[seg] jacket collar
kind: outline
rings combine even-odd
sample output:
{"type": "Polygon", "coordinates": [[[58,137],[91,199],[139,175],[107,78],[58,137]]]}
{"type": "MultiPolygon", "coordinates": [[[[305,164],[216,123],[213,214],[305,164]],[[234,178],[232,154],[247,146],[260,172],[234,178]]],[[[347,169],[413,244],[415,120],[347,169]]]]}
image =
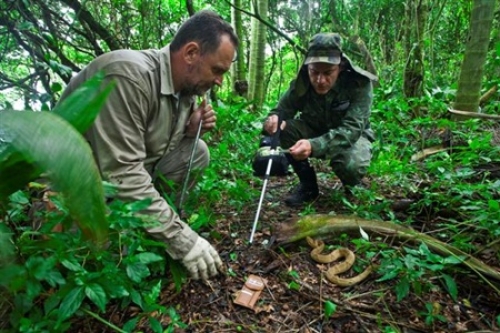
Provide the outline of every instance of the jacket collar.
{"type": "Polygon", "coordinates": [[[173,80],[172,75],[170,55],[170,49],[169,45],[159,50],[160,58],[160,89],[162,95],[175,95],[173,80]]]}

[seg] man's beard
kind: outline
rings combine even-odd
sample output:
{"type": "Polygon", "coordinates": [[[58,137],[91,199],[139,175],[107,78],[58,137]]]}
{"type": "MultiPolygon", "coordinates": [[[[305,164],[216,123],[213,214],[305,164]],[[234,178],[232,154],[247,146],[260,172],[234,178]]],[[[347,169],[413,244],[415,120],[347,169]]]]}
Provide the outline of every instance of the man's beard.
{"type": "Polygon", "coordinates": [[[181,94],[183,95],[194,96],[192,95],[200,96],[204,96],[205,94],[210,88],[207,88],[197,84],[193,85],[192,85],[181,90],[181,94]]]}
{"type": "MultiPolygon", "coordinates": [[[[189,82],[182,90],[181,88],[181,94],[191,96],[195,95],[198,96],[202,96],[212,87],[203,87],[199,82],[197,83],[193,83],[189,82]]],[[[199,73],[199,64],[188,68],[188,73],[189,71],[191,78],[193,75],[193,73],[199,73]]]]}

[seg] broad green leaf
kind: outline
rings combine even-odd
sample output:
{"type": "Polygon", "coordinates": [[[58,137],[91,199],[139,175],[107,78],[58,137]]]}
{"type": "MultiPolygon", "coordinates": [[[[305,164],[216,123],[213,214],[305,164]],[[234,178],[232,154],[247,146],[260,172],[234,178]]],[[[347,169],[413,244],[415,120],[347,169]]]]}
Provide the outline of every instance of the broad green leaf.
{"type": "Polygon", "coordinates": [[[500,209],[500,203],[496,200],[488,200],[489,211],[492,212],[498,212],[500,209]]]}
{"type": "Polygon", "coordinates": [[[139,317],[134,317],[136,318],[131,319],[124,324],[123,326],[123,330],[127,332],[133,332],[137,324],[139,317]]]}
{"type": "Polygon", "coordinates": [[[56,285],[62,285],[66,284],[66,281],[60,272],[56,270],[52,269],[52,270],[46,273],[45,276],[45,282],[46,280],[48,284],[53,287],[56,287],[56,285]]]}
{"type": "Polygon", "coordinates": [[[141,282],[143,278],[144,278],[150,275],[150,272],[147,266],[139,262],[135,262],[137,263],[133,263],[126,266],[126,270],[127,274],[132,281],[137,282],[141,282]]]}
{"type": "Polygon", "coordinates": [[[84,286],[78,286],[70,291],[62,301],[59,308],[58,319],[59,323],[71,317],[80,307],[82,303],[85,296],[84,290],[84,286]]]}
{"type": "Polygon", "coordinates": [[[300,290],[300,284],[296,283],[298,282],[292,281],[291,281],[288,286],[289,289],[294,290],[300,290]]]}
{"type": "Polygon", "coordinates": [[[57,92],[62,91],[63,88],[61,84],[57,82],[54,82],[51,86],[51,91],[53,92],[57,92]]]}
{"type": "Polygon", "coordinates": [[[24,289],[26,285],[28,273],[26,267],[20,265],[14,264],[10,264],[0,268],[0,285],[8,288],[10,291],[15,292],[24,289]]]}
{"type": "MultiPolygon", "coordinates": [[[[3,140],[0,145],[5,145],[22,156],[39,170],[45,172],[52,183],[54,190],[61,192],[70,214],[78,224],[87,238],[94,239],[101,245],[107,237],[108,225],[105,214],[104,194],[99,172],[93,158],[92,152],[83,137],[67,122],[60,117],[48,112],[30,112],[2,111],[0,115],[0,136],[3,140]]],[[[3,187],[5,180],[20,174],[24,170],[19,170],[13,174],[4,172],[2,167],[5,161],[0,158],[0,196],[11,189],[3,187]]]]}
{"type": "Polygon", "coordinates": [[[337,306],[336,304],[330,301],[325,301],[324,304],[324,308],[325,318],[327,319],[329,318],[336,312],[337,306]]]}
{"type": "Polygon", "coordinates": [[[54,108],[52,112],[60,116],[72,125],[75,129],[81,133],[83,133],[91,126],[105,102],[107,97],[114,86],[114,84],[107,84],[101,91],[101,86],[103,78],[103,73],[99,73],[85,82],[77,89],[54,108]]]}
{"type": "Polygon", "coordinates": [[[176,292],[180,292],[182,287],[182,283],[183,281],[186,276],[186,271],[179,261],[173,260],[170,256],[166,256],[167,264],[167,266],[172,276],[173,281],[175,286],[176,292]]]}
{"type": "Polygon", "coordinates": [[[149,319],[150,326],[153,332],[160,333],[164,332],[163,331],[163,328],[161,324],[157,319],[153,317],[149,317],[148,321],[149,319]]]}
{"type": "Polygon", "coordinates": [[[88,298],[94,303],[97,305],[100,310],[104,312],[105,310],[106,305],[108,301],[107,296],[103,288],[98,284],[94,283],[89,283],[85,288],[85,293],[88,298]]]}
{"type": "MultiPolygon", "coordinates": [[[[53,113],[58,115],[67,121],[81,133],[85,132],[90,126],[93,123],[113,86],[111,83],[101,90],[102,75],[97,75],[87,81],[64,100],[51,112],[42,112],[45,113],[53,113]]],[[[40,169],[40,165],[35,164],[32,157],[14,149],[9,143],[12,135],[20,135],[15,133],[10,133],[5,129],[5,125],[0,120],[0,175],[6,175],[6,177],[0,177],[1,182],[0,191],[0,199],[23,187],[30,181],[36,179],[44,170],[40,169]]],[[[38,132],[32,132],[28,137],[33,140],[40,140],[44,138],[34,136],[38,132]]],[[[62,141],[63,136],[58,136],[58,141],[62,141]]],[[[53,131],[56,135],[58,130],[54,127],[53,131]]],[[[16,113],[32,112],[30,111],[25,111],[16,113]]]]}
{"type": "Polygon", "coordinates": [[[447,290],[454,301],[457,301],[458,291],[456,283],[454,279],[450,276],[446,274],[443,274],[442,277],[444,279],[446,286],[447,290]]]}
{"type": "Polygon", "coordinates": [[[53,268],[54,264],[54,259],[53,257],[48,260],[44,258],[36,256],[30,256],[26,261],[25,265],[29,272],[31,276],[35,277],[37,280],[41,281],[45,279],[47,272],[53,268]]]}
{"type": "Polygon", "coordinates": [[[151,204],[151,199],[149,198],[138,201],[136,201],[128,203],[124,206],[129,212],[139,212],[148,208],[151,204]]]}
{"type": "Polygon", "coordinates": [[[38,280],[30,279],[26,281],[26,294],[29,299],[33,299],[37,297],[42,293],[43,287],[41,283],[38,280]]]}
{"type": "Polygon", "coordinates": [[[109,283],[111,284],[104,285],[111,299],[112,298],[121,298],[129,296],[130,294],[124,286],[118,283],[116,284],[109,283]]]}
{"type": "Polygon", "coordinates": [[[29,203],[29,199],[24,191],[17,191],[10,195],[9,198],[10,202],[22,204],[27,204],[29,203]]]}
{"type": "Polygon", "coordinates": [[[158,302],[158,299],[161,293],[161,289],[162,283],[161,285],[161,280],[158,280],[158,282],[152,286],[150,292],[147,292],[142,295],[144,295],[144,299],[148,305],[152,305],[156,306],[158,302]]]}
{"type": "Polygon", "coordinates": [[[43,303],[43,307],[45,314],[48,314],[58,306],[61,300],[60,295],[59,293],[52,293],[43,303]]]}
{"type": "Polygon", "coordinates": [[[131,300],[142,309],[144,309],[144,303],[141,295],[138,291],[134,290],[133,290],[130,292],[131,300]]]}
{"type": "Polygon", "coordinates": [[[17,29],[22,30],[29,30],[34,27],[33,23],[32,23],[28,21],[23,21],[18,24],[17,29]]]}
{"type": "Polygon", "coordinates": [[[410,284],[407,278],[402,278],[399,283],[395,286],[395,289],[398,303],[400,301],[408,295],[410,288],[410,284]]]}
{"type": "Polygon", "coordinates": [[[144,252],[136,255],[135,256],[139,261],[140,262],[144,264],[147,264],[164,260],[164,257],[161,256],[157,254],[150,252],[144,252]]]}
{"type": "Polygon", "coordinates": [[[381,282],[389,280],[396,278],[399,274],[399,271],[395,269],[387,271],[385,271],[385,274],[381,277],[376,280],[377,282],[381,282]]]}
{"type": "Polygon", "coordinates": [[[422,282],[420,282],[420,280],[415,279],[411,281],[411,285],[413,289],[413,292],[414,294],[419,296],[422,295],[423,287],[424,287],[422,282]]]}
{"type": "Polygon", "coordinates": [[[74,272],[80,272],[84,271],[84,269],[78,261],[74,258],[69,258],[61,260],[61,264],[68,269],[74,272]]]}
{"type": "Polygon", "coordinates": [[[421,265],[424,267],[434,272],[438,272],[444,269],[444,265],[440,264],[431,264],[427,265],[421,265]]]}
{"type": "Polygon", "coordinates": [[[443,263],[446,264],[458,264],[463,262],[466,258],[463,256],[459,256],[451,255],[453,256],[449,256],[445,258],[444,257],[443,263]]]}

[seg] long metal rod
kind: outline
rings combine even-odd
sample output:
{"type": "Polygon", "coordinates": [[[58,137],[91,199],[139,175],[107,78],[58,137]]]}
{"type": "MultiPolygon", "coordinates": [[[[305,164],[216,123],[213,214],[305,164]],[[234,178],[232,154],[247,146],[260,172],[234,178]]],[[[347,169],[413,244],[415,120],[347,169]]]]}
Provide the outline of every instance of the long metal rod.
{"type": "MultiPolygon", "coordinates": [[[[197,148],[198,143],[201,133],[202,126],[203,122],[200,116],[200,120],[196,135],[191,152],[191,155],[188,163],[188,167],[184,181],[184,183],[182,189],[181,196],[179,201],[178,208],[179,214],[181,214],[182,210],[182,208],[185,198],[189,181],[190,176],[192,167],[192,165],[197,148]]],[[[207,92],[205,96],[205,100],[209,103],[209,92],[207,92]]]]}
{"type": "Polygon", "coordinates": [[[270,158],[269,159],[265,174],[264,179],[263,187],[262,188],[260,197],[256,214],[254,220],[252,229],[249,241],[249,243],[252,243],[257,226],[258,220],[260,213],[261,208],[267,185],[270,176],[270,172],[273,160],[274,159],[270,158]]]}

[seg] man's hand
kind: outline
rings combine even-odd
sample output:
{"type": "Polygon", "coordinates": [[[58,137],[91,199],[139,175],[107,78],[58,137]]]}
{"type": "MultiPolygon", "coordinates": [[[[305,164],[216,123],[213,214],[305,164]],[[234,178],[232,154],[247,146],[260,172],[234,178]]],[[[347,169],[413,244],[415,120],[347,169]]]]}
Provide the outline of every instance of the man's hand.
{"type": "Polygon", "coordinates": [[[312,153],[312,148],[309,140],[304,139],[300,139],[302,140],[297,141],[293,146],[289,148],[289,152],[294,159],[297,160],[304,160],[308,158],[312,153]]]}
{"type": "MultiPolygon", "coordinates": [[[[264,124],[264,130],[270,135],[274,134],[277,130],[278,122],[278,116],[276,115],[270,115],[266,120],[264,124]]],[[[286,121],[282,121],[281,126],[281,130],[284,130],[286,126],[286,121]]]]}
{"type": "Polygon", "coordinates": [[[201,134],[202,134],[211,130],[216,127],[216,115],[211,105],[207,103],[206,99],[203,99],[199,106],[195,109],[189,119],[188,124],[186,128],[186,136],[191,137],[196,137],[200,121],[200,118],[203,122],[202,125],[201,134]]]}
{"type": "Polygon", "coordinates": [[[203,280],[207,280],[211,277],[216,276],[220,272],[225,272],[224,266],[217,252],[210,243],[203,238],[198,236],[198,237],[193,247],[181,261],[186,268],[193,279],[197,280],[201,277],[203,280]]]}

